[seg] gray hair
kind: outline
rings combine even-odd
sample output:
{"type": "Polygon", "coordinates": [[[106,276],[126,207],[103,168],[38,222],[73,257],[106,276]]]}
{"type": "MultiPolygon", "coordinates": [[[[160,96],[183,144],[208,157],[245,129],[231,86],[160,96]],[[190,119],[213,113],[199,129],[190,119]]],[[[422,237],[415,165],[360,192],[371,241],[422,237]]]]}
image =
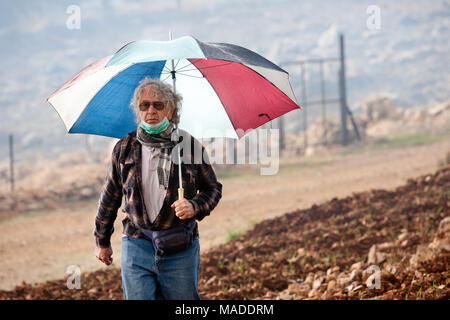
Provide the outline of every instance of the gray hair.
{"type": "Polygon", "coordinates": [[[157,92],[165,98],[168,102],[167,107],[174,110],[170,123],[178,124],[180,120],[180,113],[182,98],[182,96],[174,92],[172,86],[163,82],[159,80],[148,78],[150,77],[146,77],[142,80],[141,80],[137,88],[135,89],[133,97],[131,101],[130,106],[133,110],[136,116],[136,123],[139,125],[141,121],[139,106],[140,101],[142,94],[146,89],[151,88],[157,92]]]}

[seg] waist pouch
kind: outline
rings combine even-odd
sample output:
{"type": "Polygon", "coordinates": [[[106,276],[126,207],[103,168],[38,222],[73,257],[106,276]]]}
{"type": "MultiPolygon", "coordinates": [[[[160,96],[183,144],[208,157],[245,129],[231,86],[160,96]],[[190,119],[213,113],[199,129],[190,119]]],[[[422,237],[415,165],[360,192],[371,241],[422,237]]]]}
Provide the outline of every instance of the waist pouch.
{"type": "Polygon", "coordinates": [[[160,230],[156,231],[141,229],[141,231],[148,239],[152,241],[154,248],[156,253],[161,256],[165,256],[173,254],[184,250],[189,248],[192,244],[195,238],[198,234],[197,223],[194,219],[187,224],[164,230],[160,230]]]}

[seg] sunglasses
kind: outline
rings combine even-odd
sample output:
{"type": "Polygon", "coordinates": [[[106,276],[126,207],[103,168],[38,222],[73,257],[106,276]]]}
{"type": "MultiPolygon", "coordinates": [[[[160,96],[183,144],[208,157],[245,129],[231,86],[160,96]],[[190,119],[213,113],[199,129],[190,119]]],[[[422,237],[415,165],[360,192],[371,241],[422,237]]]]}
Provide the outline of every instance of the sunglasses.
{"type": "Polygon", "coordinates": [[[141,103],[140,102],[139,107],[140,111],[147,111],[153,103],[153,107],[157,110],[160,111],[164,109],[165,107],[165,103],[161,101],[155,101],[151,102],[147,101],[145,101],[141,103]]]}

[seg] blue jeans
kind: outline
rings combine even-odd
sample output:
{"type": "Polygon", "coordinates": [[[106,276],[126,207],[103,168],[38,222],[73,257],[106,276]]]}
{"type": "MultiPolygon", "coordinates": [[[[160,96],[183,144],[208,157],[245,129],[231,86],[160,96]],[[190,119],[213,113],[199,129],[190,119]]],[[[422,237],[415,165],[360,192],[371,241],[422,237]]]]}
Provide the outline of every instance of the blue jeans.
{"type": "Polygon", "coordinates": [[[199,259],[200,246],[198,236],[193,242],[191,247],[183,251],[167,256],[162,256],[156,255],[152,242],[143,238],[136,239],[128,236],[122,238],[122,247],[121,264],[122,282],[124,294],[124,299],[129,300],[201,300],[198,291],[199,259]]]}

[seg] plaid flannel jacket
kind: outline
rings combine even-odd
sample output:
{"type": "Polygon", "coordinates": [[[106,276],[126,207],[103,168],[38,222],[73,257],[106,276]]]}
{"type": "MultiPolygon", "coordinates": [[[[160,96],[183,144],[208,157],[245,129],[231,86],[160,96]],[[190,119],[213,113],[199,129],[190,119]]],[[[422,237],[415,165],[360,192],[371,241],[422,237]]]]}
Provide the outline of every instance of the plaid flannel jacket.
{"type": "Polygon", "coordinates": [[[182,220],[175,216],[175,211],[170,205],[178,199],[178,165],[173,163],[171,167],[168,189],[163,205],[155,221],[151,223],[147,214],[141,188],[142,179],[141,144],[136,138],[136,129],[117,142],[113,150],[111,161],[103,188],[99,200],[94,233],[98,247],[106,248],[110,246],[110,238],[114,230],[114,222],[117,216],[117,212],[122,203],[122,197],[125,196],[125,204],[123,210],[127,215],[123,222],[123,233],[134,238],[143,238],[141,228],[153,230],[163,230],[184,224],[194,219],[200,221],[216,207],[222,195],[222,185],[217,179],[213,167],[202,158],[201,164],[194,164],[194,148],[201,148],[201,152],[207,156],[204,148],[198,140],[191,138],[191,163],[182,163],[182,178],[184,190],[184,197],[193,204],[195,214],[193,218],[182,220]]]}

